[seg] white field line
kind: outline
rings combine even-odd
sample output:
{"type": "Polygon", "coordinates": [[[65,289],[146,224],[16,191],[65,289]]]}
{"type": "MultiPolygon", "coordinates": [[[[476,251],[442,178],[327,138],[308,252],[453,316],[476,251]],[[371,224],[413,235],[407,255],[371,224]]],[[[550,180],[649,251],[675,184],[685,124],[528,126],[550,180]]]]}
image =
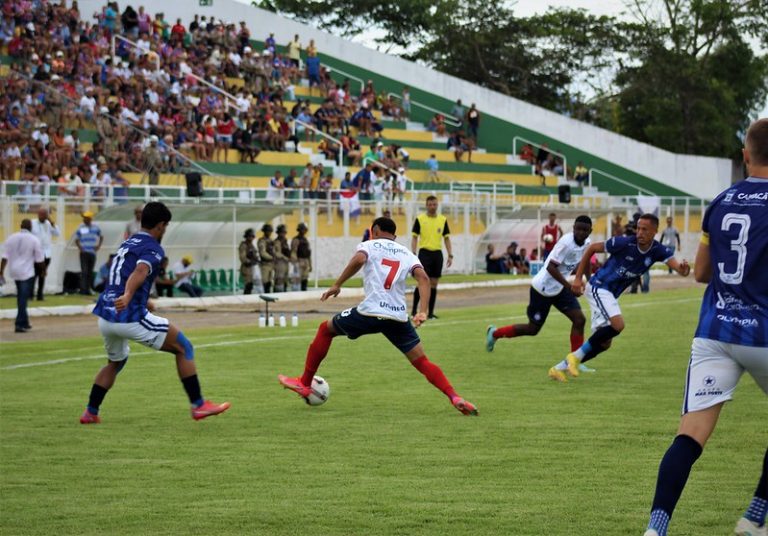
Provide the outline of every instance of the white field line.
{"type": "MultiPolygon", "coordinates": [[[[240,345],[240,344],[299,339],[307,337],[307,334],[294,335],[259,338],[249,338],[195,345],[196,348],[205,348],[240,345]]],[[[104,354],[83,356],[12,365],[0,367],[0,370],[13,370],[32,367],[54,365],[86,360],[102,359],[106,358],[104,354]]],[[[439,327],[492,321],[525,319],[525,316],[520,315],[508,317],[496,317],[490,318],[484,317],[442,322],[435,324],[439,327]]],[[[656,300],[645,302],[626,304],[623,308],[637,308],[660,303],[670,304],[697,301],[701,298],[683,298],[668,300],[656,300]]],[[[132,356],[150,355],[157,352],[153,350],[133,352],[132,356]]]]}

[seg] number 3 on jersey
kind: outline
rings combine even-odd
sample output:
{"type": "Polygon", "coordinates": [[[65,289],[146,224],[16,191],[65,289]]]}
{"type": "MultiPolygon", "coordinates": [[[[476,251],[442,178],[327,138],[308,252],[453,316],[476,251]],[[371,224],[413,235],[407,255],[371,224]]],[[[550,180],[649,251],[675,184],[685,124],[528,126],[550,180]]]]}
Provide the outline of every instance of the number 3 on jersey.
{"type": "Polygon", "coordinates": [[[387,290],[391,289],[392,285],[397,274],[399,270],[401,262],[399,260],[387,259],[386,258],[381,260],[381,264],[390,268],[384,283],[384,288],[387,290]]]}
{"type": "Polygon", "coordinates": [[[724,216],[722,221],[721,228],[722,231],[728,231],[732,225],[739,225],[739,232],[737,238],[731,241],[731,251],[737,252],[736,268],[734,272],[725,272],[725,262],[718,263],[720,279],[725,283],[735,285],[741,284],[744,274],[747,252],[746,244],[749,236],[749,230],[751,223],[751,217],[747,214],[741,214],[729,213],[724,216]]]}

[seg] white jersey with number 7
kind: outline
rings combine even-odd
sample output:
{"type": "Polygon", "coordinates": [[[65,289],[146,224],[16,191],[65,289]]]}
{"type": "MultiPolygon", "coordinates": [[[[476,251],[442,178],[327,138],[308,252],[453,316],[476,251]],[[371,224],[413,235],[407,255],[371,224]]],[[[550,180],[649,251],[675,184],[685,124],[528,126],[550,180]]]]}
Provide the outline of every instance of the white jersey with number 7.
{"type": "Polygon", "coordinates": [[[357,309],[360,314],[390,319],[403,322],[408,321],[405,296],[406,286],[406,280],[416,267],[422,267],[419,259],[410,250],[394,241],[387,239],[377,239],[360,243],[357,247],[357,252],[362,252],[368,257],[363,269],[365,299],[358,305],[357,309]]]}

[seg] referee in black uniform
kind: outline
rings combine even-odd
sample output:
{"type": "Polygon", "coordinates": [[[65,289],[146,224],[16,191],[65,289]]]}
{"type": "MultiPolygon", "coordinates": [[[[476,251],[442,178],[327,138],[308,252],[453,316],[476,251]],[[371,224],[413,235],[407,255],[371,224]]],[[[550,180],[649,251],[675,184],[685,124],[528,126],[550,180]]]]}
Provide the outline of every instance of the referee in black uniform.
{"type": "MultiPolygon", "coordinates": [[[[436,196],[429,196],[426,201],[426,213],[422,213],[416,218],[412,230],[412,251],[417,254],[427,275],[430,279],[431,291],[428,318],[433,319],[437,318],[434,314],[438,282],[441,275],[444,260],[442,250],[443,239],[448,254],[447,263],[448,268],[452,265],[453,258],[451,242],[449,236],[450,232],[446,216],[437,213],[438,203],[436,196]],[[416,251],[420,241],[422,246],[416,251]]],[[[419,301],[419,291],[415,289],[412,316],[416,314],[419,301]]]]}

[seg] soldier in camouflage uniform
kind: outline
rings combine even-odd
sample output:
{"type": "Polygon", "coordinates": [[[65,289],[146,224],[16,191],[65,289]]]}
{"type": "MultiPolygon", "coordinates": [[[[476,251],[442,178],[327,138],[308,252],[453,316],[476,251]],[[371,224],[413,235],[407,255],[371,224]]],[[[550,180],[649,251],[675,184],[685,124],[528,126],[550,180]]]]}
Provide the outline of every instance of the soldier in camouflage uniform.
{"type": "Polygon", "coordinates": [[[240,271],[243,277],[245,285],[244,288],[244,294],[251,294],[253,289],[253,272],[254,266],[258,265],[258,254],[253,242],[255,235],[254,229],[250,228],[245,231],[243,240],[239,246],[239,256],[241,264],[240,271]]]}
{"type": "Polygon", "coordinates": [[[257,244],[258,251],[261,262],[261,277],[265,293],[270,293],[272,290],[272,282],[275,270],[274,257],[274,241],[270,238],[274,228],[268,223],[263,225],[262,230],[263,236],[258,239],[257,244]]]}
{"type": "Polygon", "coordinates": [[[312,269],[311,258],[311,251],[309,242],[306,236],[308,228],[304,223],[299,223],[297,227],[298,234],[292,239],[291,246],[291,262],[298,264],[299,277],[301,284],[301,291],[307,290],[308,278],[312,269]]]}
{"type": "Polygon", "coordinates": [[[273,240],[275,259],[275,292],[285,292],[287,288],[289,269],[289,265],[291,254],[291,249],[286,236],[287,232],[287,227],[283,224],[277,225],[277,237],[273,240]]]}

